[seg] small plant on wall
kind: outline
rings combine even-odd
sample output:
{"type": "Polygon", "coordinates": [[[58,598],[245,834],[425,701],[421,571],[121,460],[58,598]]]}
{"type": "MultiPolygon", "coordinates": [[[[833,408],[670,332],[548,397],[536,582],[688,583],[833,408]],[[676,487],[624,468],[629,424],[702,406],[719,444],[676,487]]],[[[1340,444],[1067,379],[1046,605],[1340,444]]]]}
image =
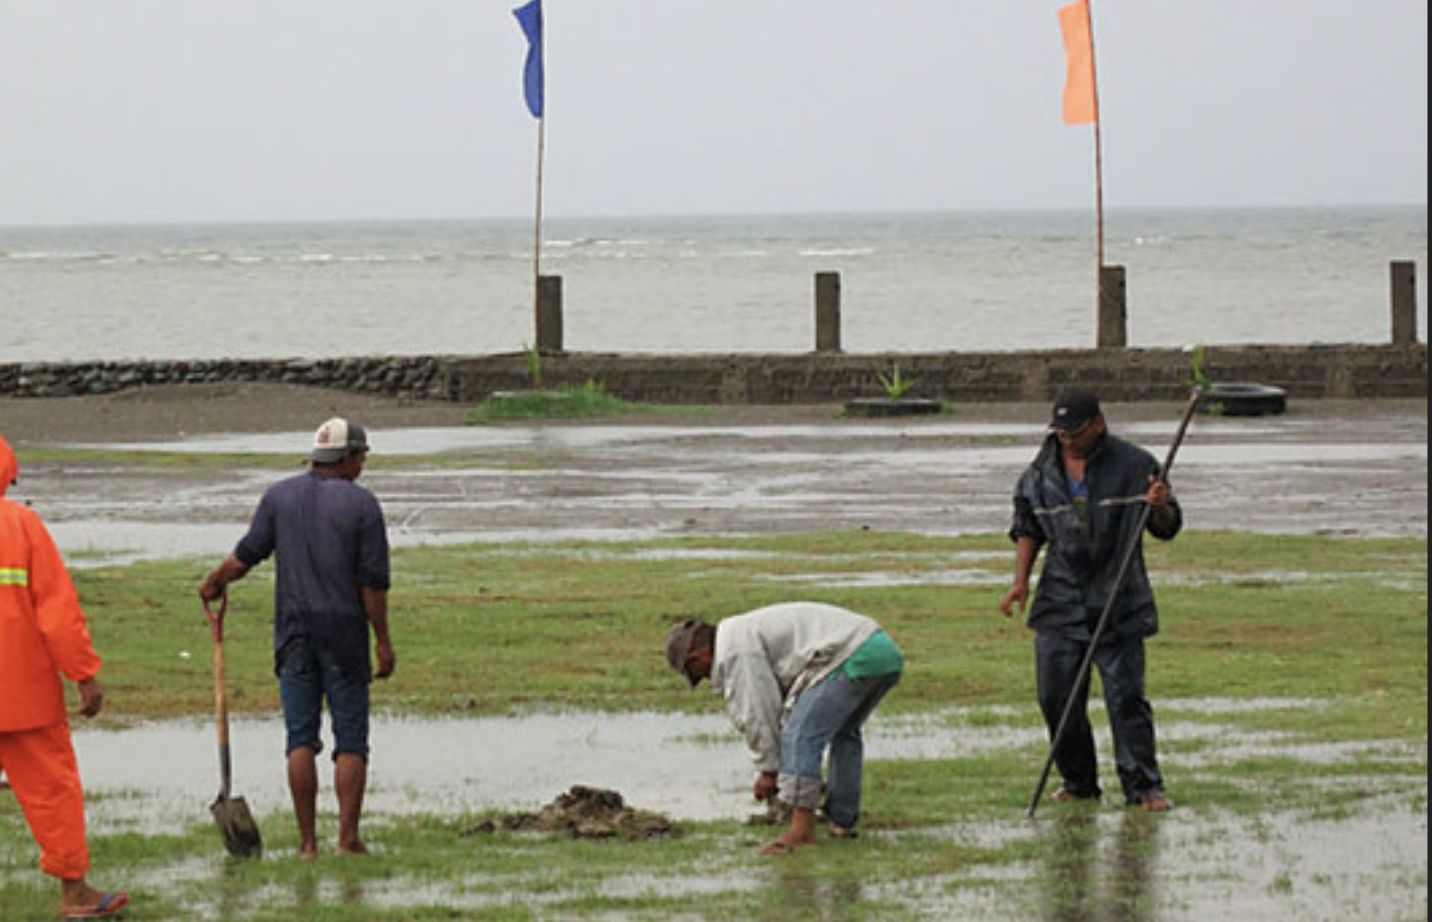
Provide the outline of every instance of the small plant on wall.
{"type": "Polygon", "coordinates": [[[883,392],[882,397],[855,398],[845,402],[845,415],[866,417],[875,416],[898,416],[946,413],[950,408],[941,400],[918,398],[909,395],[917,384],[917,379],[904,376],[898,363],[894,363],[888,371],[875,371],[875,377],[883,392]]]}
{"type": "Polygon", "coordinates": [[[539,391],[544,389],[542,377],[541,362],[541,355],[536,345],[524,346],[524,355],[533,389],[539,391]]]}
{"type": "Polygon", "coordinates": [[[887,398],[893,400],[902,400],[916,384],[916,379],[903,378],[898,363],[896,363],[889,374],[882,372],[877,372],[877,378],[887,398]]]}

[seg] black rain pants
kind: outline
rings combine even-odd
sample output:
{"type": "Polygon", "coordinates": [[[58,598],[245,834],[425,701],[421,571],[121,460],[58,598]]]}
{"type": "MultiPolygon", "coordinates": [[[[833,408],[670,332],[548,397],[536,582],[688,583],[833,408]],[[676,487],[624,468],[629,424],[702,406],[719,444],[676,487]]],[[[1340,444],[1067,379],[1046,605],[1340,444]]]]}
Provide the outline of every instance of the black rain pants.
{"type": "MultiPolygon", "coordinates": [[[[1162,791],[1163,783],[1156,759],[1152,708],[1145,695],[1145,662],[1142,636],[1123,637],[1109,633],[1101,640],[1092,663],[1099,671],[1114,742],[1115,763],[1126,803],[1135,804],[1149,791],[1162,791]]],[[[1087,640],[1073,639],[1053,631],[1039,631],[1034,639],[1038,701],[1052,739],[1089,644],[1087,640]]],[[[1078,696],[1060,745],[1053,755],[1065,788],[1079,797],[1100,797],[1094,740],[1087,709],[1088,681],[1077,692],[1078,696]]]]}

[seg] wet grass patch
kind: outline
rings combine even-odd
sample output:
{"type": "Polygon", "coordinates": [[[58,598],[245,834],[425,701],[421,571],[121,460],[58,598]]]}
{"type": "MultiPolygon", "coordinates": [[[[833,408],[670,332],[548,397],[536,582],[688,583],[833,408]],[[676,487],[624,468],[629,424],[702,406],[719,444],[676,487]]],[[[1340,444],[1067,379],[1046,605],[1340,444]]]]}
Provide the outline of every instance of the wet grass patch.
{"type": "MultiPolygon", "coordinates": [[[[798,596],[844,605],[877,616],[907,652],[907,674],[886,707],[892,711],[931,711],[952,706],[1028,705],[1033,694],[1027,629],[996,611],[1001,586],[830,586],[814,582],[793,590],[768,578],[793,571],[842,575],[864,564],[938,570],[1009,545],[1001,536],[947,538],[859,532],[772,537],[412,548],[395,551],[391,619],[400,662],[395,679],[375,686],[375,704],[389,712],[438,714],[454,710],[495,715],[539,706],[607,710],[706,711],[712,702],[686,693],[660,657],[666,629],[679,617],[699,614],[711,619],[798,596]]],[[[1159,594],[1162,630],[1147,646],[1152,700],[1217,697],[1339,700],[1336,708],[1259,711],[1248,725],[1346,739],[1420,736],[1426,733],[1426,640],[1425,541],[1306,539],[1272,545],[1261,537],[1189,533],[1150,561],[1151,569],[1202,560],[1209,574],[1233,565],[1258,568],[1260,554],[1284,555],[1292,542],[1307,569],[1355,569],[1396,557],[1421,584],[1412,589],[1373,580],[1283,586],[1277,591],[1214,582],[1164,588],[1159,594]]],[[[212,562],[206,559],[84,569],[75,574],[105,666],[111,718],[143,718],[205,713],[210,705],[209,636],[193,590],[212,562]]],[[[269,713],[278,708],[271,649],[272,567],[266,564],[232,590],[226,633],[231,706],[236,713],[269,713]]]]}
{"type": "MultiPolygon", "coordinates": [[[[291,820],[284,811],[261,816],[268,849],[262,862],[237,862],[225,856],[211,823],[195,823],[166,835],[94,834],[94,879],[128,887],[136,900],[130,919],[220,918],[241,920],[314,919],[552,919],[559,918],[828,919],[1002,918],[1040,916],[1050,905],[1122,919],[1131,906],[1153,920],[1180,897],[1210,884],[1207,870],[1191,879],[1186,863],[1223,850],[1229,829],[1238,829],[1244,848],[1286,849],[1307,823],[1361,822],[1388,796],[1403,804],[1402,823],[1426,814],[1425,784],[1400,766],[1366,761],[1329,774],[1316,765],[1278,756],[1236,760],[1205,774],[1170,771],[1180,799],[1176,812],[1159,818],[1121,807],[1112,792],[1104,802],[1045,807],[1033,822],[1023,814],[1038,747],[1022,747],[975,758],[875,761],[868,766],[862,838],[829,843],[777,860],[756,858],[755,849],[774,835],[774,829],[731,821],[684,823],[679,839],[583,841],[565,835],[486,829],[499,812],[371,818],[366,831],[375,852],[363,860],[324,855],[314,865],[298,861],[291,820]]],[[[35,854],[12,799],[0,798],[0,896],[8,920],[51,918],[54,890],[32,870],[35,854]]],[[[1322,882],[1295,867],[1277,872],[1286,884],[1270,890],[1275,900],[1347,884],[1324,873],[1322,882]]],[[[1243,870],[1236,864],[1215,868],[1215,880],[1231,885],[1243,870]]],[[[320,813],[320,839],[332,842],[333,818],[320,813]]],[[[1425,887],[1413,866],[1407,885],[1425,887]]]]}
{"type": "Polygon", "coordinates": [[[657,414],[668,415],[699,415],[711,412],[709,407],[651,404],[629,401],[611,394],[598,382],[590,380],[583,383],[543,389],[495,392],[470,412],[465,420],[471,425],[529,421],[613,419],[632,416],[657,414]]]}
{"type": "MultiPolygon", "coordinates": [[[[775,831],[734,820],[684,824],[681,838],[651,842],[589,841],[503,830],[471,833],[495,812],[371,816],[366,828],[375,855],[299,863],[291,817],[283,810],[260,816],[268,853],[261,863],[228,861],[208,817],[160,835],[99,823],[91,836],[95,883],[132,888],[131,919],[625,919],[1202,918],[1209,898],[1231,900],[1241,918],[1305,918],[1309,905],[1386,918],[1410,917],[1396,894],[1426,895],[1426,542],[1191,534],[1149,552],[1152,571],[1179,570],[1197,579],[1160,590],[1163,630],[1148,645],[1150,695],[1165,739],[1161,761],[1177,809],[1157,819],[1121,807],[1097,685],[1091,698],[1106,795],[1103,804],[1043,806],[1033,822],[1023,812],[1046,750],[1034,706],[1029,634],[995,612],[1000,589],[953,586],[802,587],[799,594],[875,614],[905,648],[910,668],[880,714],[930,722],[929,733],[986,734],[994,745],[942,758],[875,759],[867,767],[862,837],[771,861],[752,854],[775,831]],[[1221,577],[1276,569],[1348,573],[1348,579],[1273,587],[1221,577]],[[1400,585],[1358,574],[1404,569],[1412,582],[1400,585]]],[[[862,565],[937,570],[1010,546],[1001,536],[956,538],[842,532],[778,537],[411,549],[396,553],[392,620],[400,667],[393,681],[375,686],[375,701],[389,712],[507,714],[534,708],[716,712],[711,696],[687,692],[663,662],[660,644],[673,617],[697,612],[713,618],[793,596],[767,577],[791,571],[843,575],[862,565]]],[[[107,706],[113,722],[210,713],[209,637],[193,592],[210,559],[90,569],[75,574],[105,666],[107,706]]],[[[271,714],[278,706],[271,656],[271,566],[234,588],[226,634],[231,703],[239,713],[271,714]]],[[[0,791],[0,919],[52,919],[55,889],[34,870],[37,854],[12,796],[0,791]]],[[[334,841],[330,792],[325,792],[319,836],[334,841]]]]}

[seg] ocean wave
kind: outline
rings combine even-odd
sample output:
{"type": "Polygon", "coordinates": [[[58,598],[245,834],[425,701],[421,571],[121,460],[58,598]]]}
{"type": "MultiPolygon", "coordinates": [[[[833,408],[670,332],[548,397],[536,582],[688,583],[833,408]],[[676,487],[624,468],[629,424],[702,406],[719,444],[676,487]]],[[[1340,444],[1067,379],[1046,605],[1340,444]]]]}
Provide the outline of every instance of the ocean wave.
{"type": "Polygon", "coordinates": [[[808,248],[799,250],[799,255],[803,257],[858,257],[874,255],[877,251],[870,247],[825,247],[823,248],[808,248]]]}
{"type": "Polygon", "coordinates": [[[17,261],[80,261],[87,262],[116,259],[114,254],[96,251],[16,251],[2,253],[5,259],[17,261]]]}
{"type": "Polygon", "coordinates": [[[593,237],[557,238],[542,241],[544,248],[565,249],[624,247],[644,247],[650,245],[650,241],[638,238],[612,237],[593,237]]]}

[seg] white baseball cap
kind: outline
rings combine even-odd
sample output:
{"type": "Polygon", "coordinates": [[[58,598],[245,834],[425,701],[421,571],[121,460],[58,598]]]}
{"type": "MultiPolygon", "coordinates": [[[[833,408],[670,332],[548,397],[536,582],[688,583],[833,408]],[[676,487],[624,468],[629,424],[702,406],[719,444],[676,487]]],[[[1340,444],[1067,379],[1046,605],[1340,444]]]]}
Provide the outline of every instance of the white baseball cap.
{"type": "Polygon", "coordinates": [[[365,453],[369,450],[364,427],[345,418],[335,417],[323,423],[315,432],[312,449],[309,455],[310,460],[323,463],[332,463],[340,461],[346,456],[353,453],[365,453]]]}

